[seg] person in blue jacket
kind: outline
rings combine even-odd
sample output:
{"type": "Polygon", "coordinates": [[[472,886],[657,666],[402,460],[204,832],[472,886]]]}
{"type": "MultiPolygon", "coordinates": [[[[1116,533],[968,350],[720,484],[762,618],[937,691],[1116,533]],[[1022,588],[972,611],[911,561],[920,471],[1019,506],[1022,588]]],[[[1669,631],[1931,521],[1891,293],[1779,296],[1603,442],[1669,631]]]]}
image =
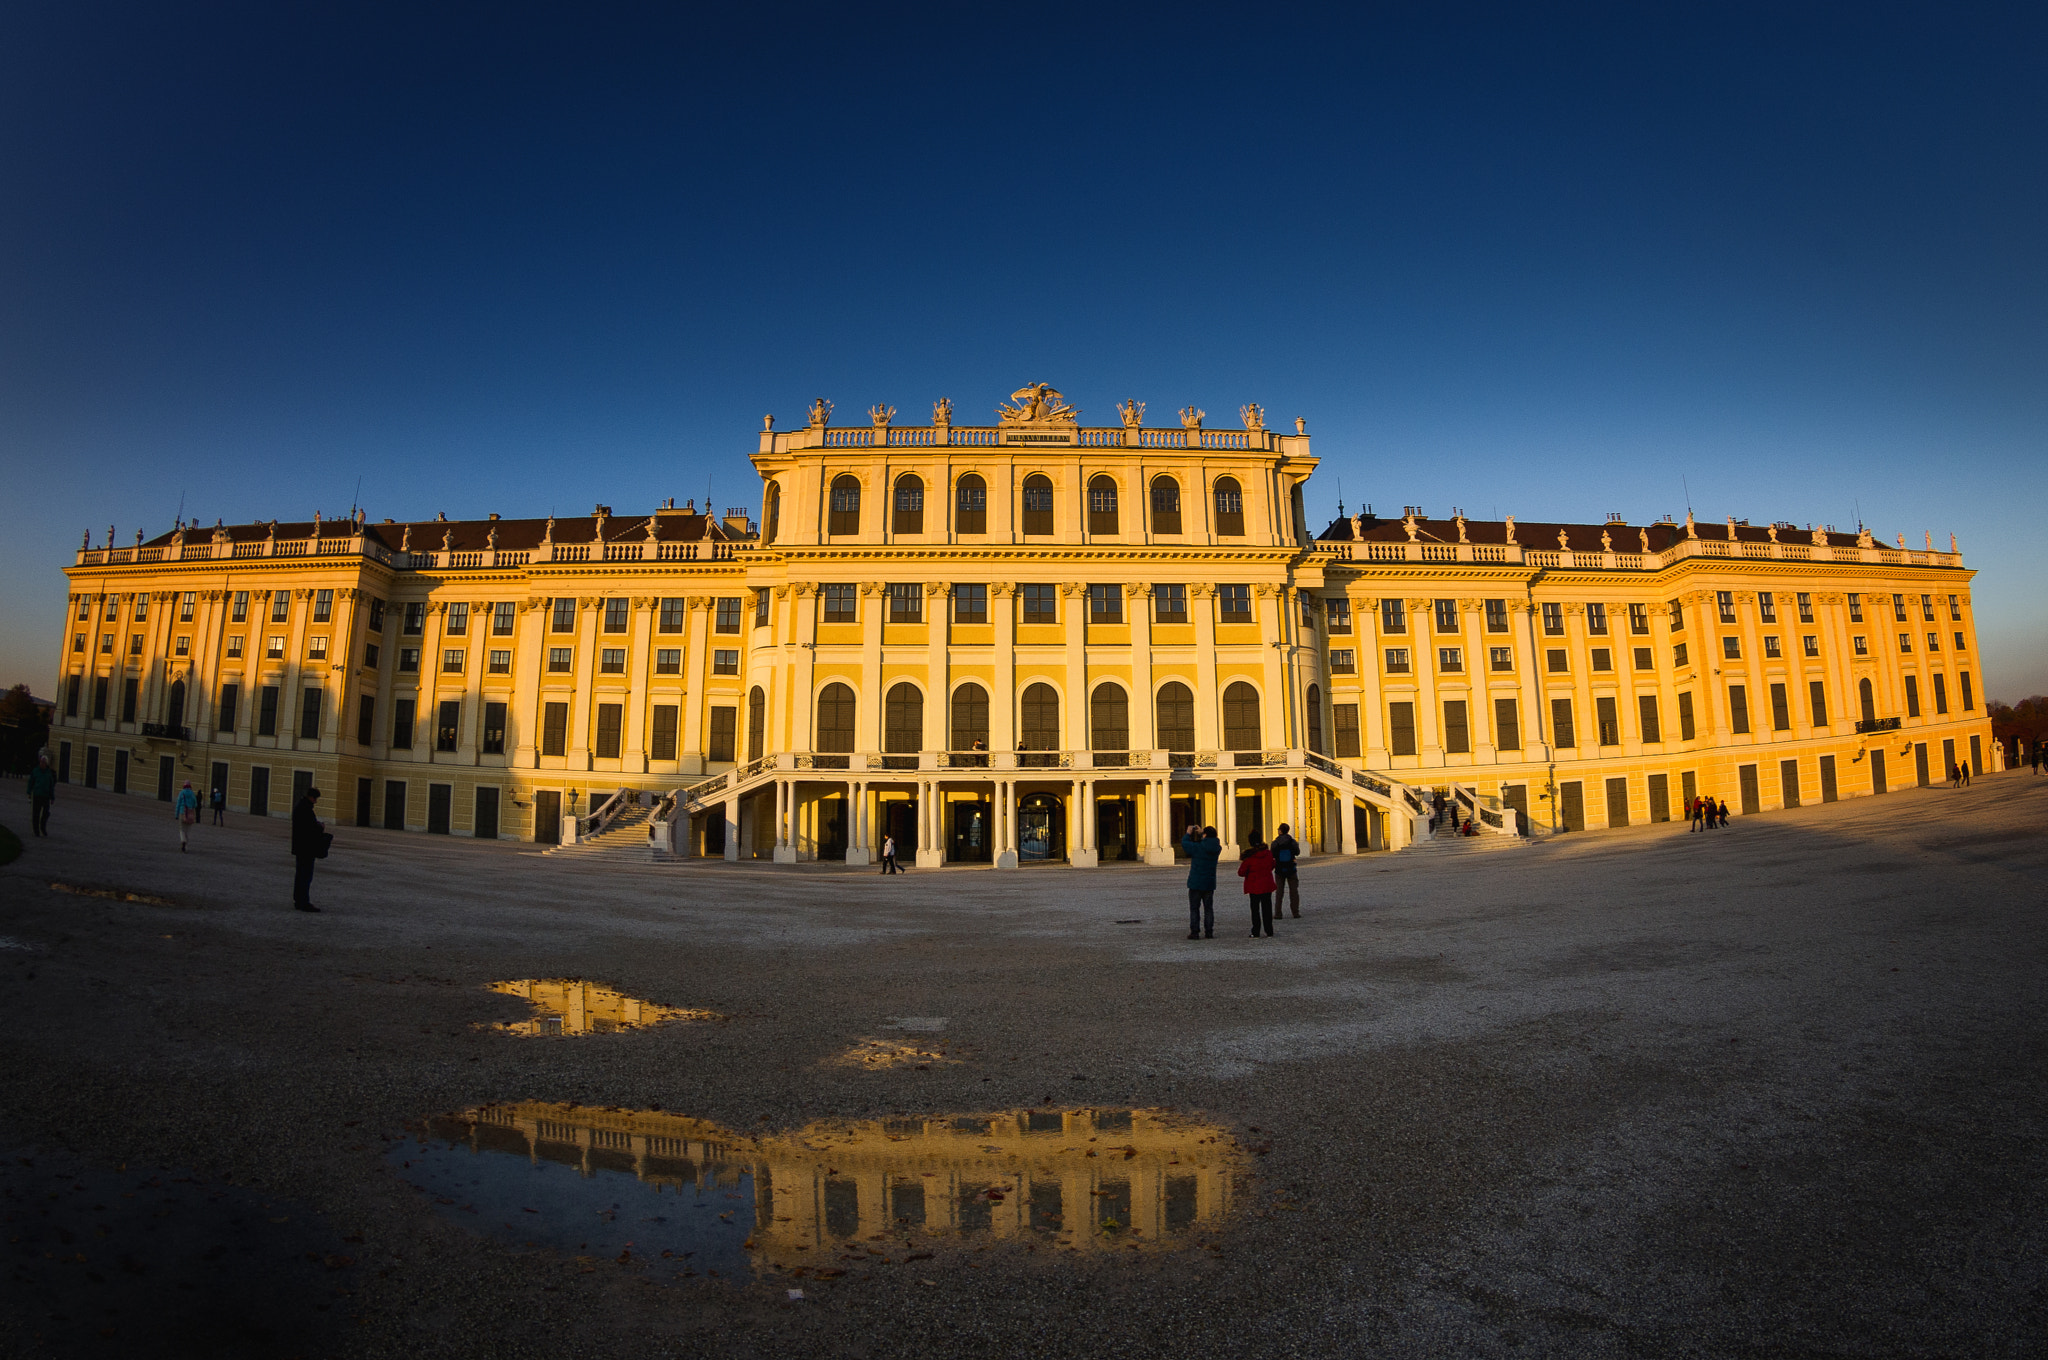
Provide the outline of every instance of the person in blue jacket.
{"type": "Polygon", "coordinates": [[[197,822],[199,814],[199,798],[189,781],[183,785],[174,803],[174,815],[179,831],[181,853],[189,849],[189,828],[197,822]]]}
{"type": "Polygon", "coordinates": [[[1191,827],[1181,843],[1182,851],[1189,856],[1190,866],[1187,882],[1190,916],[1189,939],[1213,938],[1216,873],[1222,846],[1215,827],[1202,828],[1199,840],[1191,827]]]}

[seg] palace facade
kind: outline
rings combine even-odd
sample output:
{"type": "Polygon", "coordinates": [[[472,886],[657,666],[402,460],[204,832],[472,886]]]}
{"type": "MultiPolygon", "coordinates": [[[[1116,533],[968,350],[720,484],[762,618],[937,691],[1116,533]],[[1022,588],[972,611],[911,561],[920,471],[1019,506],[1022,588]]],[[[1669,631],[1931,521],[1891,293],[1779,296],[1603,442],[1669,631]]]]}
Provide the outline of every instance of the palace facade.
{"type": "Polygon", "coordinates": [[[1428,830],[1422,813],[1442,793],[1488,835],[1671,820],[1697,792],[1747,812],[1924,784],[1991,756],[1966,569],[1959,553],[1784,523],[1544,524],[1366,514],[1311,532],[1302,492],[1316,465],[1302,421],[1275,431],[1251,405],[1225,430],[1191,407],[1163,428],[1126,402],[1117,425],[1087,426],[1052,388],[1022,388],[991,425],[956,425],[945,401],[927,425],[903,426],[881,405],[846,427],[819,401],[804,428],[758,435],[762,515],[688,506],[564,519],[340,520],[181,528],[131,547],[81,547],[70,576],[52,746],[62,779],[164,798],[181,782],[223,790],[234,813],[279,814],[311,783],[332,822],[553,842],[602,836],[629,806],[659,855],[867,862],[887,835],[919,863],[1171,862],[1185,826],[1216,823],[1229,846],[1288,821],[1313,852],[1398,849],[1428,830]]]}

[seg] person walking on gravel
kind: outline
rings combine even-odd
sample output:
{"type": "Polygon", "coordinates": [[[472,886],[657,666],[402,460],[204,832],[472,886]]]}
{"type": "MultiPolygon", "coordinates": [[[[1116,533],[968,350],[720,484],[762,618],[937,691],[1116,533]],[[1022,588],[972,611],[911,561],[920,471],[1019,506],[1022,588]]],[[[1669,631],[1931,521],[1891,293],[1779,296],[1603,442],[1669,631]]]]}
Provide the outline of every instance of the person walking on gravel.
{"type": "Polygon", "coordinates": [[[177,797],[174,806],[174,817],[178,827],[181,853],[189,850],[189,828],[197,823],[199,815],[199,797],[189,781],[184,784],[177,797]]]}
{"type": "Polygon", "coordinates": [[[1250,907],[1252,924],[1250,935],[1257,939],[1262,933],[1269,937],[1273,935],[1274,860],[1270,848],[1254,835],[1249,844],[1236,872],[1243,880],[1250,907]]]}
{"type": "Polygon", "coordinates": [[[880,873],[884,875],[902,872],[897,862],[895,842],[893,836],[885,835],[882,846],[882,859],[883,867],[880,873]]]}
{"type": "Polygon", "coordinates": [[[310,788],[294,807],[292,815],[291,850],[296,862],[296,871],[293,890],[293,907],[299,911],[316,912],[321,910],[310,901],[310,886],[317,860],[325,855],[329,841],[324,825],[315,815],[315,806],[321,794],[319,788],[310,788]]]}
{"type": "Polygon", "coordinates": [[[33,835],[47,837],[49,816],[57,781],[48,756],[42,755],[28,777],[28,792],[31,802],[33,835]]]}
{"type": "Polygon", "coordinates": [[[1300,893],[1297,869],[1301,846],[1290,833],[1290,824],[1282,823],[1271,846],[1274,868],[1275,885],[1274,910],[1277,915],[1283,907],[1291,907],[1292,917],[1298,919],[1300,915],[1300,893]]]}
{"type": "Polygon", "coordinates": [[[226,805],[226,794],[225,785],[214,787],[211,792],[210,808],[212,825],[224,827],[225,823],[224,817],[226,805]]]}
{"type": "Polygon", "coordinates": [[[1199,838],[1191,827],[1181,843],[1182,851],[1189,857],[1190,867],[1186,883],[1189,901],[1190,923],[1189,939],[1213,938],[1214,920],[1214,894],[1216,886],[1216,870],[1222,846],[1214,826],[1203,828],[1199,838]]]}

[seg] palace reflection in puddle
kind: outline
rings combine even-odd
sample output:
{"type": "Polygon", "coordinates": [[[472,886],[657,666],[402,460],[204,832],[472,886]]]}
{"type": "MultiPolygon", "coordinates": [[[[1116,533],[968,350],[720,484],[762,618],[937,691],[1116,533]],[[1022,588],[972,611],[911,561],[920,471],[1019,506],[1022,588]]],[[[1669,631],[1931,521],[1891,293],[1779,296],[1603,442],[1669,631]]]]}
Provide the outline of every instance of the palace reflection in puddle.
{"type": "Polygon", "coordinates": [[[754,1270],[826,1279],[856,1268],[927,1259],[935,1250],[1017,1244],[1067,1249],[1060,1254],[1168,1250],[1195,1244],[1229,1214],[1247,1160],[1230,1133],[1151,1110],[1026,1110],[976,1115],[817,1123],[791,1133],[747,1136],[689,1116],[528,1102],[484,1107],[428,1121],[424,1139],[393,1152],[404,1176],[462,1222],[511,1243],[730,1278],[754,1270]]]}
{"type": "Polygon", "coordinates": [[[715,1021],[725,1018],[713,1011],[664,1005],[629,997],[613,988],[577,979],[520,979],[491,983],[490,990],[527,999],[535,1009],[531,1019],[487,1026],[502,1032],[525,1035],[579,1035],[637,1029],[672,1021],[715,1021]]]}

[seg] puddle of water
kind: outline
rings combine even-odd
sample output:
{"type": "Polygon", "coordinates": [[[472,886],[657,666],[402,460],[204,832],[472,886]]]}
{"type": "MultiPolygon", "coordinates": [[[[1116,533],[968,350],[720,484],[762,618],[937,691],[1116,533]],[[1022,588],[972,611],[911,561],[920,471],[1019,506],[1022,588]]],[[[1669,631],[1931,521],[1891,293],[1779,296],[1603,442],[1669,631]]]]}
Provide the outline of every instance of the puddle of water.
{"type": "Polygon", "coordinates": [[[725,1018],[713,1011],[664,1005],[627,996],[613,988],[577,979],[521,979],[491,983],[490,990],[527,999],[535,1010],[529,1020],[484,1025],[501,1032],[525,1035],[581,1035],[643,1028],[672,1021],[717,1021],[725,1018]]]}
{"type": "Polygon", "coordinates": [[[1232,1210],[1246,1156],[1229,1132],[1150,1110],[1023,1110],[959,1116],[817,1123],[791,1133],[750,1136],[674,1113],[525,1102],[486,1106],[428,1121],[422,1138],[391,1153],[400,1173],[458,1222],[509,1244],[550,1249],[584,1259],[642,1263],[667,1273],[736,1279],[759,1273],[820,1280],[913,1261],[969,1265],[974,1251],[1021,1244],[1068,1254],[1181,1249],[1204,1244],[1232,1210]]]}
{"type": "Polygon", "coordinates": [[[955,1051],[949,1043],[919,1044],[887,1039],[866,1038],[856,1042],[845,1051],[828,1060],[828,1065],[858,1067],[870,1070],[901,1068],[927,1068],[937,1065],[954,1065],[964,1061],[964,1050],[955,1051]]]}
{"type": "Polygon", "coordinates": [[[157,906],[177,906],[175,902],[164,897],[116,888],[74,885],[61,882],[51,882],[51,890],[64,893],[157,906]]]}

